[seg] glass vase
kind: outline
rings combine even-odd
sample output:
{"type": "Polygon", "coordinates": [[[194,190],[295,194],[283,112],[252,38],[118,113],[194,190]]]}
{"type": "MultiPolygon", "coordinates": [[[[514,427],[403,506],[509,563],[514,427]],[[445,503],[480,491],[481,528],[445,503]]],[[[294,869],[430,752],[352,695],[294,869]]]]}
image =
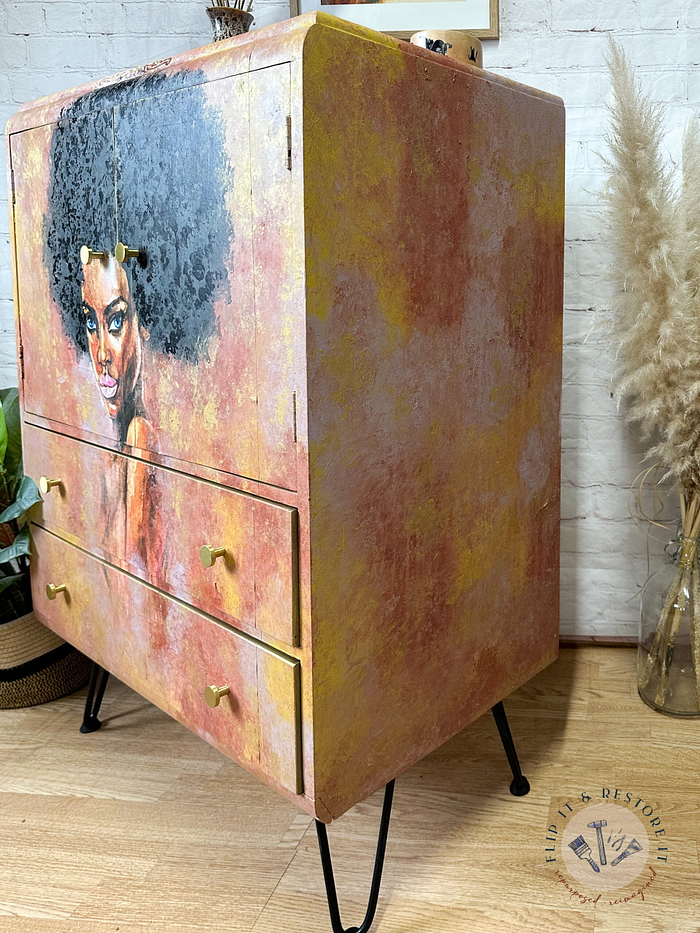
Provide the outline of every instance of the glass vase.
{"type": "Polygon", "coordinates": [[[653,709],[671,715],[685,717],[700,717],[700,574],[697,539],[680,538],[676,553],[648,578],[642,590],[639,646],[638,651],[638,690],[643,701],[653,709]]]}

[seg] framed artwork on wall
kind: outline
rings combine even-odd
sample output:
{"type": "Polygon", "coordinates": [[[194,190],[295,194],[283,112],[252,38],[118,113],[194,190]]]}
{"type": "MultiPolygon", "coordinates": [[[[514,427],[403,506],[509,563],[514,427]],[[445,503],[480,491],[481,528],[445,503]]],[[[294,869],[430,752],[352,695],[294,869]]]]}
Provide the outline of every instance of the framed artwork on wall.
{"type": "Polygon", "coordinates": [[[348,0],[290,0],[291,16],[320,10],[354,23],[381,31],[402,39],[409,39],[415,32],[427,30],[463,30],[480,38],[497,38],[499,34],[499,0],[348,0]]]}

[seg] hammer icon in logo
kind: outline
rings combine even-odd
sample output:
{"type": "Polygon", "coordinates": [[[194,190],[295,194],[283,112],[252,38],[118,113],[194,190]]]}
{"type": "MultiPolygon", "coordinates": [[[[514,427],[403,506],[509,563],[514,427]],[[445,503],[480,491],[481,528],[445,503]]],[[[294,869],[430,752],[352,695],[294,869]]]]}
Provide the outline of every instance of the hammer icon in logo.
{"type": "Polygon", "coordinates": [[[599,853],[599,857],[601,865],[606,865],[607,862],[602,831],[602,827],[607,826],[607,821],[603,820],[599,820],[586,825],[590,828],[595,828],[596,830],[599,853]]]}

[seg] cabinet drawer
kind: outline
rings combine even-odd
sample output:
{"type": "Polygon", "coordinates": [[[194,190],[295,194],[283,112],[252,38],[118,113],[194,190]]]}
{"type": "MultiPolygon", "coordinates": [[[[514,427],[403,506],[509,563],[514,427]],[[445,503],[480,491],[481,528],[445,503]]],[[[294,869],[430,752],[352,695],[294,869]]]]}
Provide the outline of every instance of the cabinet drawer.
{"type": "Polygon", "coordinates": [[[299,663],[205,617],[37,526],[33,526],[32,590],[35,612],[41,621],[165,711],[235,760],[297,794],[301,792],[299,758],[299,663]],[[213,710],[204,702],[205,687],[229,685],[230,691],[213,710]],[[48,599],[46,584],[65,585],[65,590],[48,599]]]}
{"type": "Polygon", "coordinates": [[[148,582],[233,625],[253,628],[293,646],[298,643],[297,540],[296,509],[262,500],[64,436],[24,424],[25,471],[38,482],[41,476],[61,482],[47,493],[35,521],[89,549],[99,548],[101,554],[148,582]],[[209,567],[203,566],[199,551],[204,545],[226,551],[209,567]]]}
{"type": "Polygon", "coordinates": [[[22,430],[24,471],[39,484],[42,476],[59,483],[43,494],[43,502],[34,513],[40,524],[46,524],[89,549],[98,548],[107,558],[118,562],[123,560],[126,513],[124,495],[115,492],[125,489],[127,460],[122,456],[104,449],[72,440],[61,435],[39,429],[25,423],[22,430]]]}

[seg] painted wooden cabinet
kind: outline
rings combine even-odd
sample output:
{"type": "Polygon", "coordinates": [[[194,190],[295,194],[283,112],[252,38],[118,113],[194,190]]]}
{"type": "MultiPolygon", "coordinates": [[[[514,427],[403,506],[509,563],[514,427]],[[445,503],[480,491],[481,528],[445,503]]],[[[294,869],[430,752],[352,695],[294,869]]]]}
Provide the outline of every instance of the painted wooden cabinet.
{"type": "Polygon", "coordinates": [[[558,627],[559,420],[562,300],[564,111],[559,99],[319,12],[26,105],[9,123],[7,138],[26,471],[48,489],[33,518],[32,590],[38,618],[118,677],[326,823],[433,750],[555,658],[558,627]],[[214,710],[204,702],[209,684],[231,688],[214,710]]]}

